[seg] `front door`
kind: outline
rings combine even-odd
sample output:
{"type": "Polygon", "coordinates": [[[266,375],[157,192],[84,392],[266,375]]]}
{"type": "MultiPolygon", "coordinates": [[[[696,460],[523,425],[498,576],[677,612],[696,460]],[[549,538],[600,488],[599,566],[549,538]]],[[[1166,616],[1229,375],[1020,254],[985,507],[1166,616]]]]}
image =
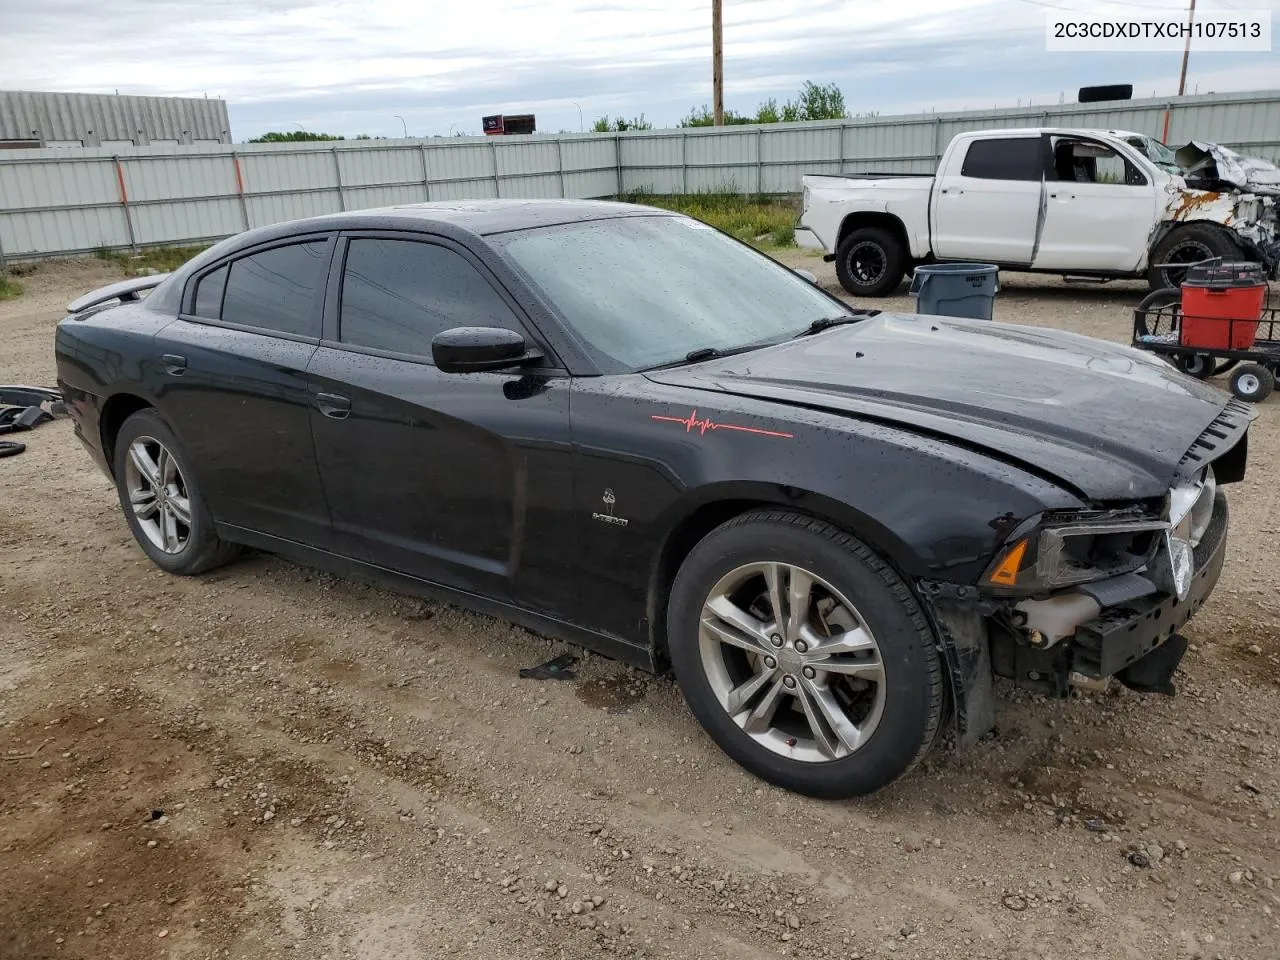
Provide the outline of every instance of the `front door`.
{"type": "Polygon", "coordinates": [[[1156,189],[1145,174],[1109,144],[1080,138],[1054,135],[1050,138],[1052,162],[1046,181],[1047,196],[1045,218],[1034,267],[1042,269],[1118,271],[1135,271],[1146,252],[1149,234],[1156,219],[1156,189]]]}
{"type": "Polygon", "coordinates": [[[461,374],[442,373],[431,361],[431,337],[446,329],[463,326],[502,326],[531,335],[514,302],[465,250],[453,244],[392,235],[353,235],[346,239],[340,285],[334,290],[333,337],[320,345],[307,372],[313,397],[312,429],[323,482],[331,505],[337,549],[371,563],[431,581],[565,618],[573,613],[572,453],[569,440],[569,379],[552,368],[461,374]]]}

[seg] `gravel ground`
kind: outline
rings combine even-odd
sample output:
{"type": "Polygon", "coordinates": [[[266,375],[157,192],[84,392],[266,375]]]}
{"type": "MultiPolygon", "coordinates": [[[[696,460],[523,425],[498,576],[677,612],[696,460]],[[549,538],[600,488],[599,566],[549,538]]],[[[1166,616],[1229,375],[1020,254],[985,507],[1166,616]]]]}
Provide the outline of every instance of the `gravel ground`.
{"type": "MultiPolygon", "coordinates": [[[[499,620],[401,597],[258,554],[196,580],[165,576],[131,542],[111,488],[60,420],[26,436],[28,452],[0,465],[0,958],[200,958],[472,956],[490,958],[662,957],[951,958],[1275,958],[1280,937],[1280,602],[1276,595],[1280,497],[1270,472],[1280,450],[1280,402],[1269,400],[1252,432],[1250,478],[1231,489],[1234,524],[1226,571],[1216,594],[1187,632],[1192,644],[1173,699],[1112,692],[1049,702],[1001,688],[998,734],[963,754],[943,751],[887,792],[855,803],[814,802],[758,783],[723,757],[692,721],[673,683],[588,655],[575,682],[521,681],[516,670],[560,652],[561,646],[499,620]]],[[[51,332],[67,300],[116,276],[101,262],[47,264],[24,278],[27,295],[0,305],[0,381],[52,383],[51,332]]],[[[1141,286],[1067,287],[1055,279],[1007,275],[996,316],[1124,341],[1141,286]]],[[[829,265],[794,253],[787,258],[837,288],[829,265]]],[[[878,305],[909,309],[905,296],[878,305]]]]}

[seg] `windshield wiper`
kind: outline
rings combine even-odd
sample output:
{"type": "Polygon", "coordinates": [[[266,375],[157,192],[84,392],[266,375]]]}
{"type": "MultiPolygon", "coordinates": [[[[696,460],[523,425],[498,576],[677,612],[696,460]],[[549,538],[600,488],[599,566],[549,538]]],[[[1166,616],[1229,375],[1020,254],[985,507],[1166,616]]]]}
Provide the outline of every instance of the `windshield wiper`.
{"type": "Polygon", "coordinates": [[[777,342],[772,340],[754,342],[730,348],[703,347],[689,351],[683,358],[647,367],[642,368],[637,372],[646,372],[671,368],[718,358],[726,357],[747,352],[771,345],[777,342]]]}
{"type": "Polygon", "coordinates": [[[856,309],[847,314],[816,319],[806,328],[795,335],[795,339],[815,334],[833,327],[855,323],[867,317],[875,316],[881,312],[877,309],[856,309]]]}

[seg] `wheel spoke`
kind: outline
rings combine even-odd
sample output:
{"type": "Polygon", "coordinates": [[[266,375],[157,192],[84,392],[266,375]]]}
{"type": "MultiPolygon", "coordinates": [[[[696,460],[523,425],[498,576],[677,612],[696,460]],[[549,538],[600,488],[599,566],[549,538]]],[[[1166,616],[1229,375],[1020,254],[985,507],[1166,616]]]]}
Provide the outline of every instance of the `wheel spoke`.
{"type": "Polygon", "coordinates": [[[165,447],[161,446],[159,451],[158,466],[158,473],[159,481],[162,485],[167,486],[173,483],[176,475],[176,464],[171,454],[165,447]]]}
{"type": "Polygon", "coordinates": [[[857,660],[841,658],[829,658],[810,661],[808,665],[820,672],[852,676],[879,683],[884,682],[884,671],[883,664],[878,660],[857,660]]]}
{"type": "Polygon", "coordinates": [[[148,487],[143,487],[130,493],[130,502],[138,519],[143,520],[150,519],[156,512],[158,504],[154,491],[148,487]]]}
{"type": "Polygon", "coordinates": [[[190,500],[185,496],[177,495],[171,495],[167,501],[173,517],[180,523],[189,529],[191,525],[190,500]]]}
{"type": "Polygon", "coordinates": [[[159,522],[163,550],[167,552],[176,552],[180,545],[173,513],[167,504],[160,509],[159,522]]]}
{"type": "Polygon", "coordinates": [[[877,645],[868,631],[861,627],[856,627],[828,637],[822,637],[810,630],[805,630],[803,637],[809,645],[808,657],[821,658],[844,654],[871,652],[877,650],[877,645]]]}
{"type": "Polygon", "coordinates": [[[143,444],[136,442],[130,446],[129,456],[143,479],[153,486],[160,485],[160,474],[159,467],[147,451],[143,444]]]}
{"type": "Polygon", "coordinates": [[[765,566],[764,574],[767,590],[767,594],[776,630],[781,631],[785,622],[784,583],[787,572],[787,566],[776,563],[770,563],[765,566]]]}
{"type": "Polygon", "coordinates": [[[825,686],[806,679],[801,679],[797,688],[797,695],[818,747],[829,759],[837,759],[842,746],[848,753],[858,749],[861,739],[860,731],[848,718],[830,690],[825,686]]]}
{"type": "Polygon", "coordinates": [[[761,700],[748,716],[743,725],[743,729],[750,733],[764,733],[770,728],[773,718],[785,689],[782,682],[781,678],[777,678],[761,700]]]}
{"type": "Polygon", "coordinates": [[[776,670],[765,668],[729,692],[725,703],[726,708],[731,715],[739,713],[763,687],[775,678],[776,670]]]}
{"type": "Polygon", "coordinates": [[[703,626],[715,635],[720,641],[752,652],[763,653],[770,650],[764,624],[741,609],[726,596],[722,595],[707,602],[704,608],[703,626]]]}
{"type": "Polygon", "coordinates": [[[813,579],[807,572],[797,567],[790,567],[788,573],[786,637],[792,641],[801,638],[808,625],[809,602],[813,584],[813,579]]]}

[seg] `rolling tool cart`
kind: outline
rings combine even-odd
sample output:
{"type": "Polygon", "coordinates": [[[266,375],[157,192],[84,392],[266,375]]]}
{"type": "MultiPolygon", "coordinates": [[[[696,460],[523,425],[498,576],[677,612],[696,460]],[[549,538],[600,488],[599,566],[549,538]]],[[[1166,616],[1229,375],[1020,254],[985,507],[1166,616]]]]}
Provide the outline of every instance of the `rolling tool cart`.
{"type": "Polygon", "coordinates": [[[1268,286],[1263,266],[1255,263],[1226,261],[1220,258],[1189,265],[1181,289],[1156,291],[1145,298],[1134,312],[1133,345],[1162,355],[1185,373],[1201,379],[1231,371],[1230,390],[1239,399],[1260,403],[1273,391],[1280,364],[1280,305],[1268,302],[1268,286]]]}

